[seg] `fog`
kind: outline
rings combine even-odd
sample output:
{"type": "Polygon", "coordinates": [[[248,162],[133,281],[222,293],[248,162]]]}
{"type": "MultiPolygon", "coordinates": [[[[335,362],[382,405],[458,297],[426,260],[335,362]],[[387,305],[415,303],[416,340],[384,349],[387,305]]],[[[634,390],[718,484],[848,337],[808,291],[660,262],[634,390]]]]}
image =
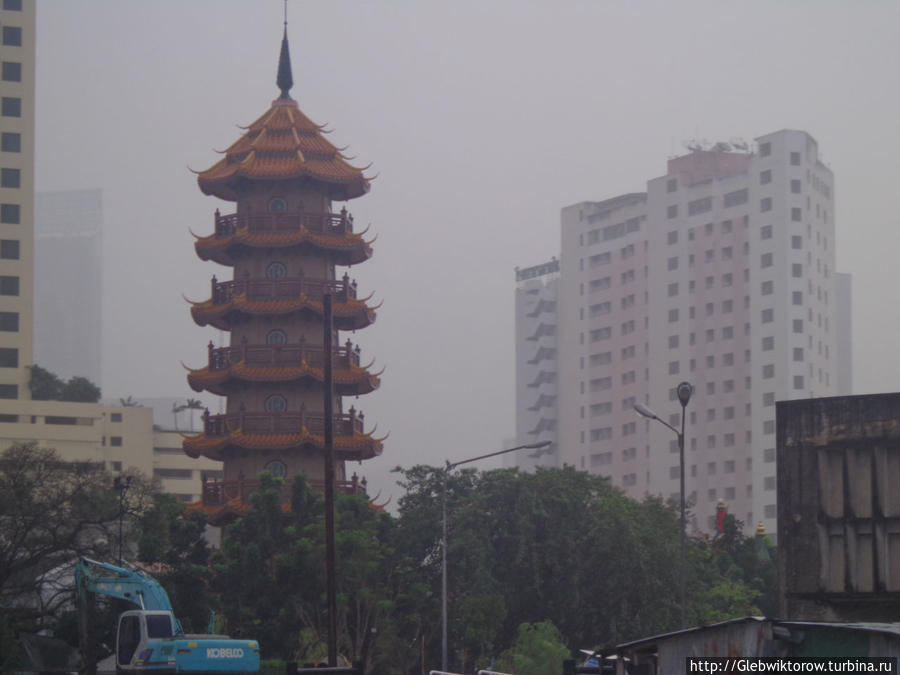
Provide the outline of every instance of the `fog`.
{"type": "MultiPolygon", "coordinates": [[[[664,174],[666,158],[683,152],[686,139],[748,139],[783,128],[805,129],[818,140],[821,157],[835,173],[838,271],[854,275],[854,387],[856,394],[900,389],[900,361],[894,348],[900,325],[894,301],[900,219],[893,197],[900,180],[900,91],[895,83],[900,57],[900,4],[893,2],[632,2],[526,2],[522,0],[369,1],[289,0],[288,27],[295,83],[292,94],[307,115],[334,130],[329,139],[377,175],[370,194],[348,204],[356,222],[377,235],[372,259],[350,271],[363,293],[383,302],[375,324],[352,337],[376,368],[385,367],[380,390],[352,402],[388,437],[383,456],[353,469],[369,477],[370,493],[399,499],[392,466],[459,459],[500,449],[514,429],[513,308],[514,267],[535,265],[559,253],[559,210],[570,203],[644,190],[646,179],[664,174]]],[[[37,191],[102,188],[104,204],[103,397],[191,396],[181,363],[200,368],[213,333],[194,325],[184,298],[206,299],[211,275],[228,276],[228,270],[196,258],[189,229],[202,236],[211,232],[213,210],[232,206],[201,194],[191,171],[207,168],[277,96],[275,79],[284,8],[279,1],[157,0],[150,2],[39,0],[37,19],[37,191]]]]}

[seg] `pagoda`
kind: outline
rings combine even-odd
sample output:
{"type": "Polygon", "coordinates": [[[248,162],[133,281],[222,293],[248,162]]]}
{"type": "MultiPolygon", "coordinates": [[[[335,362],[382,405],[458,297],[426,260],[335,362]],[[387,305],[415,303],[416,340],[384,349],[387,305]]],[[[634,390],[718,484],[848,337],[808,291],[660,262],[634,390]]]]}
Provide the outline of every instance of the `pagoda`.
{"type": "MultiPolygon", "coordinates": [[[[183,449],[190,457],[204,456],[224,462],[222,481],[204,482],[202,506],[215,524],[225,522],[249,507],[249,498],[263,470],[287,480],[302,473],[313,487],[323,489],[325,437],[324,296],[332,297],[333,441],[336,489],[364,495],[365,481],[346,477],[345,461],[369,459],[382,453],[382,440],[366,430],[363,413],[354,407],[344,408],[343,397],[369,393],[379,386],[379,375],[362,363],[360,348],[348,340],[342,343],[338,332],[362,329],[374,322],[376,308],[359,295],[356,282],[337,269],[366,261],[372,255],[371,242],[355,229],[345,204],[335,213],[333,202],[344,202],[368,193],[370,180],[324,137],[325,129],[305,116],[289,93],[293,84],[285,26],[277,74],[280,95],[211,168],[197,174],[201,192],[235,203],[234,213],[215,212],[213,234],[196,238],[195,249],[200,258],[232,268],[231,279],[212,277],[210,299],[192,304],[191,315],[199,326],[213,326],[230,334],[227,347],[208,346],[208,365],[188,371],[188,384],[196,391],[207,391],[226,397],[225,414],[204,413],[202,433],[184,438],[183,449]]],[[[289,502],[289,488],[282,499],[289,502]]]]}

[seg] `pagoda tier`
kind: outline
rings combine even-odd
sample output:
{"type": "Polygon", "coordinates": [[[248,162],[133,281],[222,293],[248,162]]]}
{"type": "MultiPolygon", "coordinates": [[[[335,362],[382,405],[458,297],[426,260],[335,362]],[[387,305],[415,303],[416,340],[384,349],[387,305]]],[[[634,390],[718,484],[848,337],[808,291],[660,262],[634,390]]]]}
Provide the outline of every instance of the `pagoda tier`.
{"type": "MultiPolygon", "coordinates": [[[[223,460],[228,449],[259,451],[272,450],[288,450],[305,447],[321,451],[325,448],[324,433],[325,419],[322,414],[308,413],[302,406],[299,412],[258,413],[244,412],[216,415],[203,414],[204,431],[197,435],[184,437],[183,450],[190,456],[196,458],[202,455],[214,460],[223,460]]],[[[364,422],[363,414],[351,407],[348,414],[337,414],[333,416],[334,449],[336,457],[341,461],[370,459],[381,454],[383,439],[377,439],[363,430],[364,422]]]]}
{"type": "Polygon", "coordinates": [[[365,262],[372,254],[371,243],[363,238],[363,233],[353,234],[353,218],[344,208],[339,214],[298,211],[293,212],[233,214],[223,216],[216,210],[214,234],[196,239],[195,248],[200,258],[231,266],[239,259],[246,256],[250,249],[276,249],[281,250],[311,248],[326,252],[333,264],[350,265],[365,262]]]}
{"type": "MultiPolygon", "coordinates": [[[[200,392],[206,390],[219,395],[224,395],[248,382],[298,382],[307,378],[322,383],[324,379],[324,351],[322,347],[310,346],[304,341],[292,344],[249,344],[245,341],[236,347],[214,348],[211,341],[208,347],[208,367],[189,371],[188,381],[193,390],[200,392]]],[[[339,395],[359,395],[373,392],[380,384],[379,375],[368,372],[368,366],[360,366],[360,349],[347,340],[345,346],[335,348],[333,355],[333,376],[335,393],[339,395]]]]}
{"type": "Polygon", "coordinates": [[[324,316],[323,298],[326,291],[331,293],[333,300],[334,325],[337,330],[356,330],[370,325],[376,318],[375,308],[370,308],[365,301],[357,299],[357,284],[345,274],[342,280],[328,280],[303,277],[268,279],[255,279],[247,277],[240,280],[222,281],[212,278],[210,300],[192,304],[191,313],[196,323],[201,326],[211,325],[222,330],[231,330],[233,325],[245,322],[252,317],[279,317],[307,313],[319,316],[324,316]]]}
{"type": "Polygon", "coordinates": [[[198,174],[198,185],[206,195],[213,195],[229,201],[237,201],[250,184],[262,181],[289,181],[295,185],[316,184],[329,199],[341,201],[361,196],[369,191],[369,180],[363,175],[363,170],[350,165],[342,152],[323,137],[324,126],[317,125],[302,113],[294,99],[283,97],[273,101],[271,108],[248,127],[246,133],[225,151],[225,157],[208,169],[198,174]]]}

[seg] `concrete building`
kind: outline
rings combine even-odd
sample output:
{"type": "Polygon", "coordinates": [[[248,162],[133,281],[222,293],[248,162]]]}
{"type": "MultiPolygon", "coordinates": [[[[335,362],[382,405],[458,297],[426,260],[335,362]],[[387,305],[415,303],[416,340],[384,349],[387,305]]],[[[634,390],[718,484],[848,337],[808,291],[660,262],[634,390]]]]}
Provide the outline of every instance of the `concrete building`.
{"type": "Polygon", "coordinates": [[[0,400],[29,398],[27,365],[32,364],[33,324],[34,161],[35,43],[35,2],[9,0],[0,4],[0,79],[3,85],[0,100],[0,400]]]}
{"type": "Polygon", "coordinates": [[[511,454],[504,456],[504,465],[514,465],[528,469],[538,466],[556,466],[557,444],[557,350],[556,343],[557,321],[557,300],[559,273],[559,261],[554,257],[547,263],[516,270],[515,309],[516,335],[515,355],[516,367],[516,438],[508,447],[550,441],[553,445],[536,453],[521,452],[515,457],[511,454]]]}
{"type": "Polygon", "coordinates": [[[114,475],[136,471],[159,478],[162,489],[186,501],[199,501],[203,478],[221,479],[221,463],[208,459],[192,460],[181,451],[182,434],[162,430],[166,424],[155,425],[151,408],[54,401],[32,401],[28,384],[35,344],[48,361],[40,363],[65,378],[80,374],[99,384],[100,278],[100,197],[98,191],[47,194],[42,198],[42,225],[36,233],[34,187],[35,12],[34,0],[4,0],[0,6],[0,76],[3,92],[0,102],[0,453],[15,443],[33,442],[56,450],[63,460],[100,462],[114,475]],[[64,273],[73,266],[57,262],[69,258],[79,259],[78,275],[64,273]],[[35,286],[40,290],[40,310],[34,315],[35,286]],[[40,240],[41,252],[35,253],[35,239],[40,240]]]}
{"type": "MultiPolygon", "coordinates": [[[[751,530],[760,520],[771,534],[776,527],[775,400],[837,395],[850,386],[849,331],[845,337],[838,327],[849,324],[849,278],[838,286],[835,271],[834,178],[820,158],[816,141],[804,131],[781,130],[758,138],[752,152],[748,144],[720,144],[669,160],[666,174],[648,181],[646,192],[627,194],[600,202],[584,202],[563,208],[557,314],[558,462],[606,475],[637,499],[649,493],[678,499],[679,461],[677,436],[662,425],[639,417],[632,408],[639,401],[674,426],[680,426],[681,408],[674,391],[680,381],[693,383],[694,393],[686,411],[686,492],[693,506],[697,528],[712,530],[719,500],[751,530]]],[[[523,336],[531,328],[520,321],[516,331],[523,336]]]]}
{"type": "Polygon", "coordinates": [[[836,621],[896,621],[900,613],[900,421],[900,393],[892,393],[777,402],[778,524],[782,536],[778,557],[781,615],[794,619],[836,621]]]}
{"type": "Polygon", "coordinates": [[[34,362],[65,379],[80,375],[97,384],[101,384],[102,283],[102,191],[90,190],[43,192],[37,194],[35,203],[34,362]]]}

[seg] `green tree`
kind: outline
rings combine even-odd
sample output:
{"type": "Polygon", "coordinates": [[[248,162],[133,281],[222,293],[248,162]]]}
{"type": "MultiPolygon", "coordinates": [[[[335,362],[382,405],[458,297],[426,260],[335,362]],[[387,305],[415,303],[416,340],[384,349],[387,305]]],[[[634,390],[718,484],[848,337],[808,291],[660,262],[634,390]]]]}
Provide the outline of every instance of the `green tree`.
{"type": "Polygon", "coordinates": [[[58,376],[36,364],[29,366],[29,389],[33,400],[59,400],[61,396],[64,384],[58,376]]]}
{"type": "Polygon", "coordinates": [[[501,654],[495,667],[499,670],[520,675],[544,675],[561,671],[563,661],[571,656],[571,652],[566,646],[559,631],[551,621],[538,622],[540,623],[523,624],[519,626],[517,638],[512,647],[501,654]]]}
{"type": "Polygon", "coordinates": [[[101,392],[100,388],[85,377],[76,376],[71,378],[64,384],[60,393],[60,400],[64,401],[96,403],[101,399],[101,392]]]}

